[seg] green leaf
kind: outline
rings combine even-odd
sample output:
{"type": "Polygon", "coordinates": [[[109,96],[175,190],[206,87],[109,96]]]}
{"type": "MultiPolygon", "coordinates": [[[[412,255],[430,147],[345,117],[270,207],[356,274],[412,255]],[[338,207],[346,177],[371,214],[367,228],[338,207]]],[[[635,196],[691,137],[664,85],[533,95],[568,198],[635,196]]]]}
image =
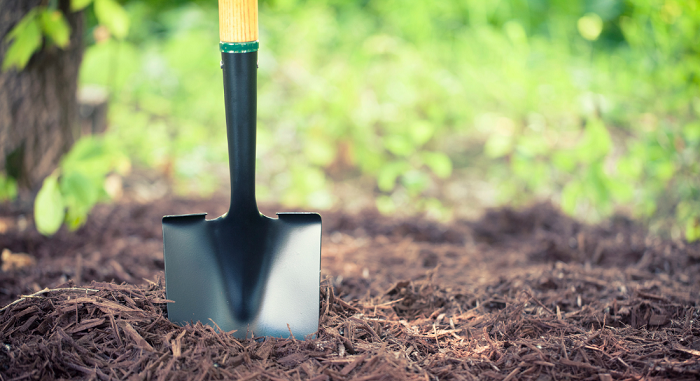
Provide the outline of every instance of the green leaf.
{"type": "Polygon", "coordinates": [[[444,179],[449,177],[452,173],[452,163],[450,159],[446,154],[439,152],[424,152],[422,155],[423,160],[427,166],[431,169],[433,173],[440,178],[444,179]]]}
{"type": "Polygon", "coordinates": [[[617,170],[617,174],[627,179],[634,180],[639,179],[643,172],[643,166],[642,162],[639,157],[630,152],[629,156],[625,156],[619,159],[616,166],[617,170]]]}
{"type": "Polygon", "coordinates": [[[511,169],[514,175],[515,175],[520,179],[527,183],[529,188],[536,191],[546,184],[547,180],[549,180],[548,173],[548,166],[544,163],[538,160],[534,160],[524,155],[516,154],[511,157],[511,169]]]}
{"type": "Polygon", "coordinates": [[[381,191],[388,192],[394,189],[397,178],[411,167],[405,162],[401,161],[396,161],[384,165],[379,171],[377,178],[377,182],[378,186],[381,191]]]}
{"type": "Polygon", "coordinates": [[[630,202],[634,197],[634,187],[632,183],[620,180],[616,178],[611,178],[608,182],[608,186],[613,197],[618,201],[624,203],[630,202]]]}
{"type": "Polygon", "coordinates": [[[20,21],[7,35],[5,42],[12,41],[5,54],[1,70],[5,71],[13,67],[19,70],[24,68],[33,54],[40,49],[42,42],[41,28],[37,19],[38,12],[36,8],[25,15],[20,21]]]}
{"type": "Polygon", "coordinates": [[[546,154],[548,150],[548,146],[545,138],[543,134],[528,134],[522,136],[518,138],[516,146],[516,151],[521,154],[528,156],[534,156],[546,154]]]}
{"type": "Polygon", "coordinates": [[[599,163],[593,163],[587,170],[585,188],[589,200],[593,200],[596,207],[604,209],[608,207],[610,202],[609,178],[603,168],[603,164],[598,162],[599,163]]]}
{"type": "Polygon", "coordinates": [[[82,209],[90,210],[98,200],[99,190],[89,178],[79,172],[67,172],[61,177],[60,184],[60,189],[66,203],[71,207],[81,206],[82,209]]]}
{"type": "Polygon", "coordinates": [[[430,180],[428,176],[424,173],[420,171],[416,170],[411,170],[401,175],[401,182],[406,188],[410,194],[415,195],[419,194],[429,186],[430,180]]]}
{"type": "Polygon", "coordinates": [[[582,193],[582,187],[580,183],[576,181],[571,181],[565,185],[562,191],[561,198],[561,206],[564,211],[565,212],[571,215],[573,215],[575,211],[578,204],[579,199],[582,193]]]}
{"type": "Polygon", "coordinates": [[[58,186],[57,175],[53,174],[45,179],[41,188],[36,197],[34,207],[34,217],[37,230],[42,234],[48,236],[53,235],[60,227],[64,220],[65,210],[65,204],[58,186]]]}
{"type": "Polygon", "coordinates": [[[115,169],[115,165],[120,161],[120,155],[108,146],[103,139],[90,136],[79,139],[61,161],[61,167],[65,173],[78,172],[94,181],[102,179],[111,171],[115,169]]]}
{"type": "Polygon", "coordinates": [[[400,156],[407,156],[414,152],[415,148],[412,141],[403,136],[399,135],[389,135],[384,140],[384,144],[385,148],[395,155],[400,156]]]}
{"type": "Polygon", "coordinates": [[[506,22],[503,26],[504,31],[506,35],[511,42],[515,46],[527,46],[527,34],[525,30],[519,22],[515,20],[511,20],[506,22]]]}
{"type": "Polygon", "coordinates": [[[0,202],[9,200],[13,200],[17,195],[17,186],[16,182],[12,177],[8,177],[0,174],[0,202]]]}
{"type": "Polygon", "coordinates": [[[121,39],[125,38],[127,36],[129,28],[129,20],[128,15],[122,6],[114,0],[95,0],[94,7],[95,14],[99,23],[107,27],[114,37],[121,39]]]}
{"type": "Polygon", "coordinates": [[[498,158],[504,156],[508,154],[512,151],[513,145],[513,139],[509,136],[504,135],[500,134],[493,134],[487,140],[484,147],[484,151],[486,155],[492,158],[498,158]]]}
{"type": "Polygon", "coordinates": [[[68,46],[70,38],[70,27],[63,15],[60,11],[56,10],[52,11],[48,10],[44,10],[39,17],[42,29],[45,35],[49,36],[57,46],[64,48],[68,46]]]}
{"type": "Polygon", "coordinates": [[[577,23],[578,30],[582,37],[584,37],[586,40],[593,41],[597,39],[601,33],[603,29],[603,21],[601,17],[595,13],[588,13],[580,18],[577,23]]]}
{"type": "Polygon", "coordinates": [[[599,160],[605,157],[611,149],[612,145],[612,140],[608,131],[603,122],[597,119],[592,119],[587,122],[582,141],[577,148],[577,155],[580,161],[584,163],[591,163],[599,160]]]}
{"type": "Polygon", "coordinates": [[[657,163],[652,167],[654,170],[657,179],[663,182],[670,180],[674,175],[676,171],[676,164],[672,161],[662,161],[657,163]]]}
{"type": "Polygon", "coordinates": [[[9,41],[25,33],[26,29],[31,27],[32,25],[36,25],[38,15],[41,10],[45,8],[41,7],[38,7],[31,10],[7,33],[5,41],[9,41]]]}
{"type": "Polygon", "coordinates": [[[410,135],[412,140],[415,145],[419,147],[423,145],[429,141],[432,137],[435,130],[434,125],[426,121],[417,121],[411,125],[410,130],[410,135]]]}
{"type": "Polygon", "coordinates": [[[87,217],[90,209],[85,209],[81,207],[77,206],[69,206],[66,213],[65,218],[65,222],[67,226],[70,231],[74,231],[84,225],[87,220],[87,217]]]}
{"type": "Polygon", "coordinates": [[[689,142],[700,142],[700,122],[693,122],[688,124],[683,127],[683,135],[685,139],[689,142]]]}
{"type": "Polygon", "coordinates": [[[570,151],[556,151],[552,156],[552,162],[556,168],[567,173],[572,173],[577,167],[577,163],[576,156],[570,151]]]}
{"type": "Polygon", "coordinates": [[[105,148],[102,140],[89,136],[81,139],[72,147],[69,153],[65,156],[63,164],[70,166],[76,165],[81,162],[89,162],[98,160],[105,155],[105,148]]]}
{"type": "Polygon", "coordinates": [[[362,172],[368,174],[376,174],[385,163],[386,159],[382,154],[376,151],[364,146],[358,146],[354,149],[356,153],[355,157],[359,165],[362,172]]]}
{"type": "Polygon", "coordinates": [[[693,242],[700,239],[700,220],[697,218],[691,218],[686,221],[685,234],[687,242],[693,242]]]}
{"type": "Polygon", "coordinates": [[[93,0],[71,0],[70,9],[72,12],[76,12],[81,10],[87,7],[93,0]]]}

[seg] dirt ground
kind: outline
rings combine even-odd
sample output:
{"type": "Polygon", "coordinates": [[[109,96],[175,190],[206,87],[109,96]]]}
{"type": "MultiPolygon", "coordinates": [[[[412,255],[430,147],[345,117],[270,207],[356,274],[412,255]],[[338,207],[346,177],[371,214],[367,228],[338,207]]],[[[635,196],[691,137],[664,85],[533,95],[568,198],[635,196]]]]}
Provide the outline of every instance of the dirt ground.
{"type": "MultiPolygon", "coordinates": [[[[323,213],[321,319],[317,338],[305,341],[297,339],[237,340],[213,327],[198,324],[181,327],[168,322],[163,277],[161,216],[205,211],[217,216],[225,211],[226,199],[203,201],[167,199],[145,205],[131,202],[96,207],[86,226],[73,234],[63,230],[51,238],[42,237],[33,228],[31,218],[6,205],[0,207],[0,248],[3,252],[0,279],[0,379],[107,379],[416,380],[527,380],[700,379],[700,245],[666,241],[647,236],[644,230],[622,217],[598,226],[584,225],[564,216],[548,203],[521,210],[501,209],[488,211],[481,219],[444,225],[419,219],[397,220],[367,212],[352,216],[338,212],[323,213]]],[[[261,208],[270,216],[277,209],[261,208]]]]}

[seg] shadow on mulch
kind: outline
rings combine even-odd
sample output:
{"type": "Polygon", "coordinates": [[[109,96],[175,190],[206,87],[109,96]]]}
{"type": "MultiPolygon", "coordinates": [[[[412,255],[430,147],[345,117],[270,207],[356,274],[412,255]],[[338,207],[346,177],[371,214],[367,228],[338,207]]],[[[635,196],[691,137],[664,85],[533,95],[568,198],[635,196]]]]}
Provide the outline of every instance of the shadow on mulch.
{"type": "Polygon", "coordinates": [[[6,232],[0,238],[0,249],[32,255],[36,263],[4,267],[0,282],[0,375],[2,379],[270,379],[356,380],[515,379],[638,379],[647,378],[698,379],[700,375],[700,246],[652,239],[630,221],[619,219],[597,226],[584,225],[564,216],[548,203],[521,210],[493,209],[478,221],[460,222],[447,226],[420,220],[397,220],[372,214],[353,216],[325,212],[320,295],[321,320],[318,335],[303,342],[302,338],[239,340],[209,325],[178,326],[168,322],[162,272],[161,216],[165,214],[200,212],[221,213],[219,200],[205,202],[168,200],[146,206],[133,204],[101,206],[90,216],[90,224],[73,234],[63,231],[50,239],[40,236],[12,209],[0,211],[6,232]]]}

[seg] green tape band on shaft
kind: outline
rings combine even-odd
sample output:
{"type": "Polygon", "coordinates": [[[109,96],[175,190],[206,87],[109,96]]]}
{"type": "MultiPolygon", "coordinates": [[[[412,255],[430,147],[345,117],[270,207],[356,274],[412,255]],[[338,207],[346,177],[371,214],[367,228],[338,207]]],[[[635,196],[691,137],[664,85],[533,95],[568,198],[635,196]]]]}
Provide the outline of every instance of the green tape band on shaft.
{"type": "Polygon", "coordinates": [[[234,42],[236,43],[228,42],[220,42],[219,46],[221,52],[234,53],[243,53],[254,52],[259,50],[259,41],[251,41],[249,42],[234,42]]]}

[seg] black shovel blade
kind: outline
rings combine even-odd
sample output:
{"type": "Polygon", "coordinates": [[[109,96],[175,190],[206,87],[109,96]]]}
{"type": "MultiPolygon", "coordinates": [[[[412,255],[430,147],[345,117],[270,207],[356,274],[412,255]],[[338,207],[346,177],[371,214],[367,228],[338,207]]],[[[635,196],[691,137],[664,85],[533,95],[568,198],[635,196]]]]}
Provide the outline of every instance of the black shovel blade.
{"type": "Polygon", "coordinates": [[[234,336],[240,338],[264,336],[289,337],[290,333],[299,340],[317,333],[319,318],[320,250],[321,246],[321,216],[314,213],[278,213],[278,219],[271,219],[260,214],[247,218],[226,215],[213,220],[205,220],[205,214],[170,216],[163,217],[164,256],[167,298],[174,301],[167,306],[169,320],[183,325],[200,321],[204,324],[217,325],[224,331],[235,331],[234,336]]]}

